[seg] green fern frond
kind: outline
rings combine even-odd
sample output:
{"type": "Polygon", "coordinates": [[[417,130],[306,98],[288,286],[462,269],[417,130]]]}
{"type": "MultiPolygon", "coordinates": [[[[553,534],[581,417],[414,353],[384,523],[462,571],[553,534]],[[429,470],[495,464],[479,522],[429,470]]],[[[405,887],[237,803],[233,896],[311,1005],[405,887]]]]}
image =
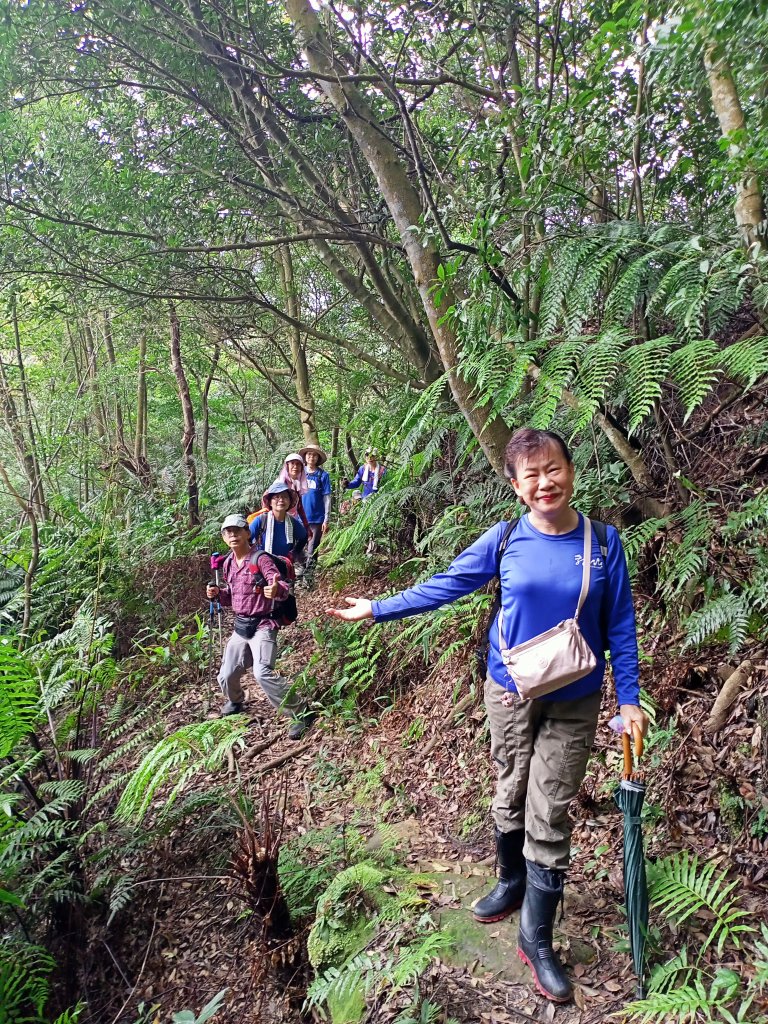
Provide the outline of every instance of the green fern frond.
{"type": "Polygon", "coordinates": [[[743,595],[725,593],[711,600],[690,615],[685,624],[686,636],[683,649],[700,646],[708,642],[727,642],[730,654],[736,653],[746,642],[754,616],[754,611],[751,601],[743,595]]]}
{"type": "Polygon", "coordinates": [[[595,413],[604,402],[611,386],[621,366],[622,356],[630,338],[624,330],[619,328],[609,328],[584,349],[574,386],[574,390],[581,404],[575,422],[575,429],[581,431],[591,422],[595,413]]]}
{"type": "Polygon", "coordinates": [[[116,818],[121,821],[138,823],[143,819],[161,787],[169,784],[171,788],[160,813],[169,808],[189,781],[201,771],[219,772],[226,762],[227,754],[236,745],[243,746],[248,723],[234,719],[198,723],[183,727],[161,741],[146,755],[126,786],[115,811],[116,818]]]}
{"type": "Polygon", "coordinates": [[[738,881],[726,882],[727,868],[716,874],[718,865],[715,861],[700,866],[698,857],[685,850],[657,862],[649,867],[649,898],[660,914],[665,915],[679,925],[701,910],[707,910],[713,919],[709,934],[700,951],[701,956],[712,942],[720,954],[727,941],[740,948],[742,934],[755,930],[742,922],[748,913],[738,907],[738,900],[731,895],[738,886],[738,881]]]}
{"type": "Polygon", "coordinates": [[[670,372],[679,389],[679,397],[684,407],[684,422],[709,394],[719,375],[718,365],[720,354],[718,347],[713,340],[705,338],[688,342],[671,355],[669,365],[670,372]]]}
{"type": "Polygon", "coordinates": [[[655,402],[662,397],[662,386],[669,376],[671,347],[674,339],[665,336],[637,344],[627,349],[624,358],[627,371],[626,389],[629,418],[628,430],[631,435],[651,411],[655,402]]]}
{"type": "Polygon", "coordinates": [[[746,500],[739,506],[729,511],[727,519],[721,531],[723,538],[730,541],[737,539],[738,535],[744,531],[768,531],[768,486],[761,491],[746,500]]]}
{"type": "Polygon", "coordinates": [[[31,665],[24,655],[20,653],[10,641],[0,638],[0,758],[8,757],[19,742],[32,731],[41,713],[38,684],[31,665]]]}
{"type": "Polygon", "coordinates": [[[0,941],[0,1009],[2,1020],[8,1024],[24,1024],[28,1021],[42,1021],[46,1003],[49,996],[49,977],[55,968],[55,961],[45,950],[38,946],[4,937],[0,941]],[[28,1015],[31,1008],[34,1016],[28,1015]]]}

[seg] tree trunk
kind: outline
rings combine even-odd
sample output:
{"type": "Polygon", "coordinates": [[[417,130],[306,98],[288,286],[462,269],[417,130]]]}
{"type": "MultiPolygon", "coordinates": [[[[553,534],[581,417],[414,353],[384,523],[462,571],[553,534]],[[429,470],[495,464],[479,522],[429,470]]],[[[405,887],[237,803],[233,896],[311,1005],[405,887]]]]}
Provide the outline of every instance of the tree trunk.
{"type": "MultiPolygon", "coordinates": [[[[123,414],[119,395],[115,387],[114,400],[114,411],[116,434],[116,442],[118,449],[122,452],[126,451],[123,414]]],[[[116,358],[112,334],[109,311],[104,310],[104,328],[105,346],[110,367],[112,371],[116,371],[116,358]]]]}
{"type": "MultiPolygon", "coordinates": [[[[704,63],[708,78],[714,112],[718,119],[723,137],[727,139],[737,133],[742,137],[746,132],[746,122],[731,69],[727,61],[717,53],[717,46],[711,45],[705,50],[704,63]]],[[[744,243],[748,247],[754,245],[761,249],[765,248],[765,206],[758,176],[750,166],[745,166],[743,178],[738,185],[734,212],[737,225],[744,243]]],[[[730,156],[738,157],[742,150],[742,141],[731,141],[729,147],[730,156]]]]}
{"type": "Polygon", "coordinates": [[[199,499],[196,466],[193,454],[195,435],[194,413],[188,383],[182,362],[179,321],[174,304],[169,304],[171,347],[171,363],[176,381],[182,409],[183,424],[182,441],[182,458],[185,469],[187,484],[189,525],[192,527],[200,525],[199,508],[199,499]]]}
{"type": "Polygon", "coordinates": [[[458,371],[459,341],[455,330],[445,315],[459,298],[448,286],[441,289],[439,301],[434,286],[439,277],[441,259],[432,242],[421,242],[418,229],[423,214],[419,196],[397,151],[359,91],[342,77],[347,71],[332,56],[333,51],[309,0],[287,0],[286,9],[298,32],[304,56],[311,70],[319,75],[316,86],[330,101],[354,138],[373,173],[398,231],[442,361],[454,399],[495,471],[504,479],[504,449],[510,433],[505,423],[497,417],[489,404],[478,402],[471,386],[458,371]]]}
{"type": "MultiPolygon", "coordinates": [[[[315,415],[315,404],[311,389],[306,354],[306,348],[298,326],[293,325],[289,329],[289,335],[302,430],[305,444],[319,444],[315,415]]],[[[280,245],[279,256],[282,287],[288,312],[291,317],[297,324],[300,320],[300,312],[295,283],[291,253],[288,245],[280,245]]]]}
{"type": "Polygon", "coordinates": [[[147,343],[145,334],[142,330],[139,341],[139,355],[136,402],[137,406],[133,455],[133,462],[138,478],[148,486],[151,481],[151,473],[147,456],[147,410],[148,400],[146,376],[146,355],[147,343]]]}
{"type": "Polygon", "coordinates": [[[25,516],[30,526],[31,544],[31,555],[25,571],[23,617],[19,649],[23,650],[28,638],[28,632],[31,619],[32,599],[32,585],[39,562],[40,550],[38,524],[33,503],[24,499],[13,485],[4,464],[0,460],[0,478],[5,486],[5,490],[14,498],[25,516]]]}
{"type": "Polygon", "coordinates": [[[0,411],[15,449],[19,464],[27,483],[28,500],[36,515],[43,515],[42,490],[37,461],[33,453],[15,402],[9,380],[6,373],[5,367],[0,354],[0,411]]]}
{"type": "MultiPolygon", "coordinates": [[[[227,88],[234,108],[242,119],[244,131],[232,125],[227,126],[237,135],[241,147],[258,171],[266,185],[281,196],[279,200],[283,213],[300,231],[311,233],[327,228],[329,214],[349,232],[350,240],[359,253],[374,286],[384,289],[376,294],[368,289],[361,278],[347,267],[327,241],[318,236],[311,241],[326,268],[363,307],[388,337],[420,372],[423,382],[430,384],[442,377],[442,371],[429,337],[420,323],[412,318],[407,307],[386,283],[377,268],[368,242],[361,238],[356,219],[348,216],[319,169],[310,163],[260,98],[261,92],[233,61],[222,40],[211,31],[203,15],[201,0],[185,0],[193,23],[181,25],[189,39],[209,60],[227,88]],[[274,169],[268,146],[269,139],[281,155],[281,159],[291,161],[306,188],[293,196],[274,169]],[[317,198],[323,211],[322,218],[315,219],[311,211],[306,211],[306,191],[317,198]]],[[[200,102],[191,86],[190,97],[200,102]]]]}
{"type": "Polygon", "coordinates": [[[89,385],[92,397],[94,422],[100,439],[109,440],[109,435],[98,381],[97,356],[95,341],[89,322],[84,320],[82,326],[83,337],[86,354],[87,368],[86,372],[89,379],[89,385]]]}
{"type": "Polygon", "coordinates": [[[208,453],[210,424],[209,395],[221,352],[221,340],[216,340],[210,368],[201,392],[202,424],[201,428],[200,449],[203,473],[202,474],[203,481],[207,480],[208,470],[208,453]]]}

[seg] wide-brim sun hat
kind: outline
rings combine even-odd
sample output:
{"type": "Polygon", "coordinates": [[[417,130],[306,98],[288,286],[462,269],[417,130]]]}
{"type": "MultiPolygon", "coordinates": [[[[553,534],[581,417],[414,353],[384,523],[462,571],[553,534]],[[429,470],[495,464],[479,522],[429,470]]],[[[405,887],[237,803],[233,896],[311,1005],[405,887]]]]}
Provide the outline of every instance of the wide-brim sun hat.
{"type": "Polygon", "coordinates": [[[326,462],[328,457],[324,450],[318,445],[310,443],[301,449],[298,454],[306,463],[306,457],[309,452],[314,452],[318,457],[318,462],[321,467],[326,462]]]}
{"type": "Polygon", "coordinates": [[[284,460],[284,464],[286,464],[290,461],[299,461],[303,467],[304,465],[304,459],[300,453],[295,452],[286,456],[284,460]]]}
{"type": "Polygon", "coordinates": [[[248,529],[249,525],[245,517],[239,514],[231,514],[225,518],[221,525],[221,532],[223,533],[225,529],[231,528],[248,529]]]}
{"type": "Polygon", "coordinates": [[[271,498],[278,494],[287,494],[290,500],[289,511],[296,507],[298,500],[298,493],[292,488],[281,480],[276,480],[264,493],[262,499],[262,504],[264,507],[271,508],[271,498]]]}

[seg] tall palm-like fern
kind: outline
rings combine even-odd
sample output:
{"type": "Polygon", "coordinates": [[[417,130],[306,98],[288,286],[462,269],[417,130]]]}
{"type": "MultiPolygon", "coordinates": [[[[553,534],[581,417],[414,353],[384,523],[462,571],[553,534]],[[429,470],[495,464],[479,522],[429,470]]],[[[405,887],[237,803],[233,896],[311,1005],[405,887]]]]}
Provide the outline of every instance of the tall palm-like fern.
{"type": "Polygon", "coordinates": [[[10,639],[4,640],[0,637],[0,757],[4,758],[10,755],[20,741],[31,732],[41,713],[41,706],[39,688],[33,669],[29,662],[16,648],[10,639]]]}

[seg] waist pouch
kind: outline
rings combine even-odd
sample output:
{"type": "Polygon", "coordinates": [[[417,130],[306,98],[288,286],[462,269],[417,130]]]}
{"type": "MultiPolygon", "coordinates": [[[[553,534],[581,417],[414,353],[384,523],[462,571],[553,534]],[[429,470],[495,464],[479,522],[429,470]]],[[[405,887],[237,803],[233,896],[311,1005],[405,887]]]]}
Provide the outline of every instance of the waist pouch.
{"type": "Polygon", "coordinates": [[[512,677],[521,698],[530,699],[545,695],[581,678],[593,670],[597,663],[595,656],[581,632],[575,619],[568,619],[523,643],[512,648],[501,650],[503,661],[512,677]]]}
{"type": "Polygon", "coordinates": [[[578,626],[578,618],[589,590],[591,553],[591,521],[584,515],[584,550],[582,566],[582,585],[574,617],[563,621],[547,630],[512,648],[505,648],[503,642],[503,607],[499,612],[499,636],[501,656],[521,698],[530,699],[546,695],[583,677],[596,668],[597,660],[578,626]]]}
{"type": "Polygon", "coordinates": [[[255,634],[263,620],[263,616],[251,616],[241,615],[236,613],[234,617],[234,631],[240,636],[247,639],[251,639],[255,634]]]}

